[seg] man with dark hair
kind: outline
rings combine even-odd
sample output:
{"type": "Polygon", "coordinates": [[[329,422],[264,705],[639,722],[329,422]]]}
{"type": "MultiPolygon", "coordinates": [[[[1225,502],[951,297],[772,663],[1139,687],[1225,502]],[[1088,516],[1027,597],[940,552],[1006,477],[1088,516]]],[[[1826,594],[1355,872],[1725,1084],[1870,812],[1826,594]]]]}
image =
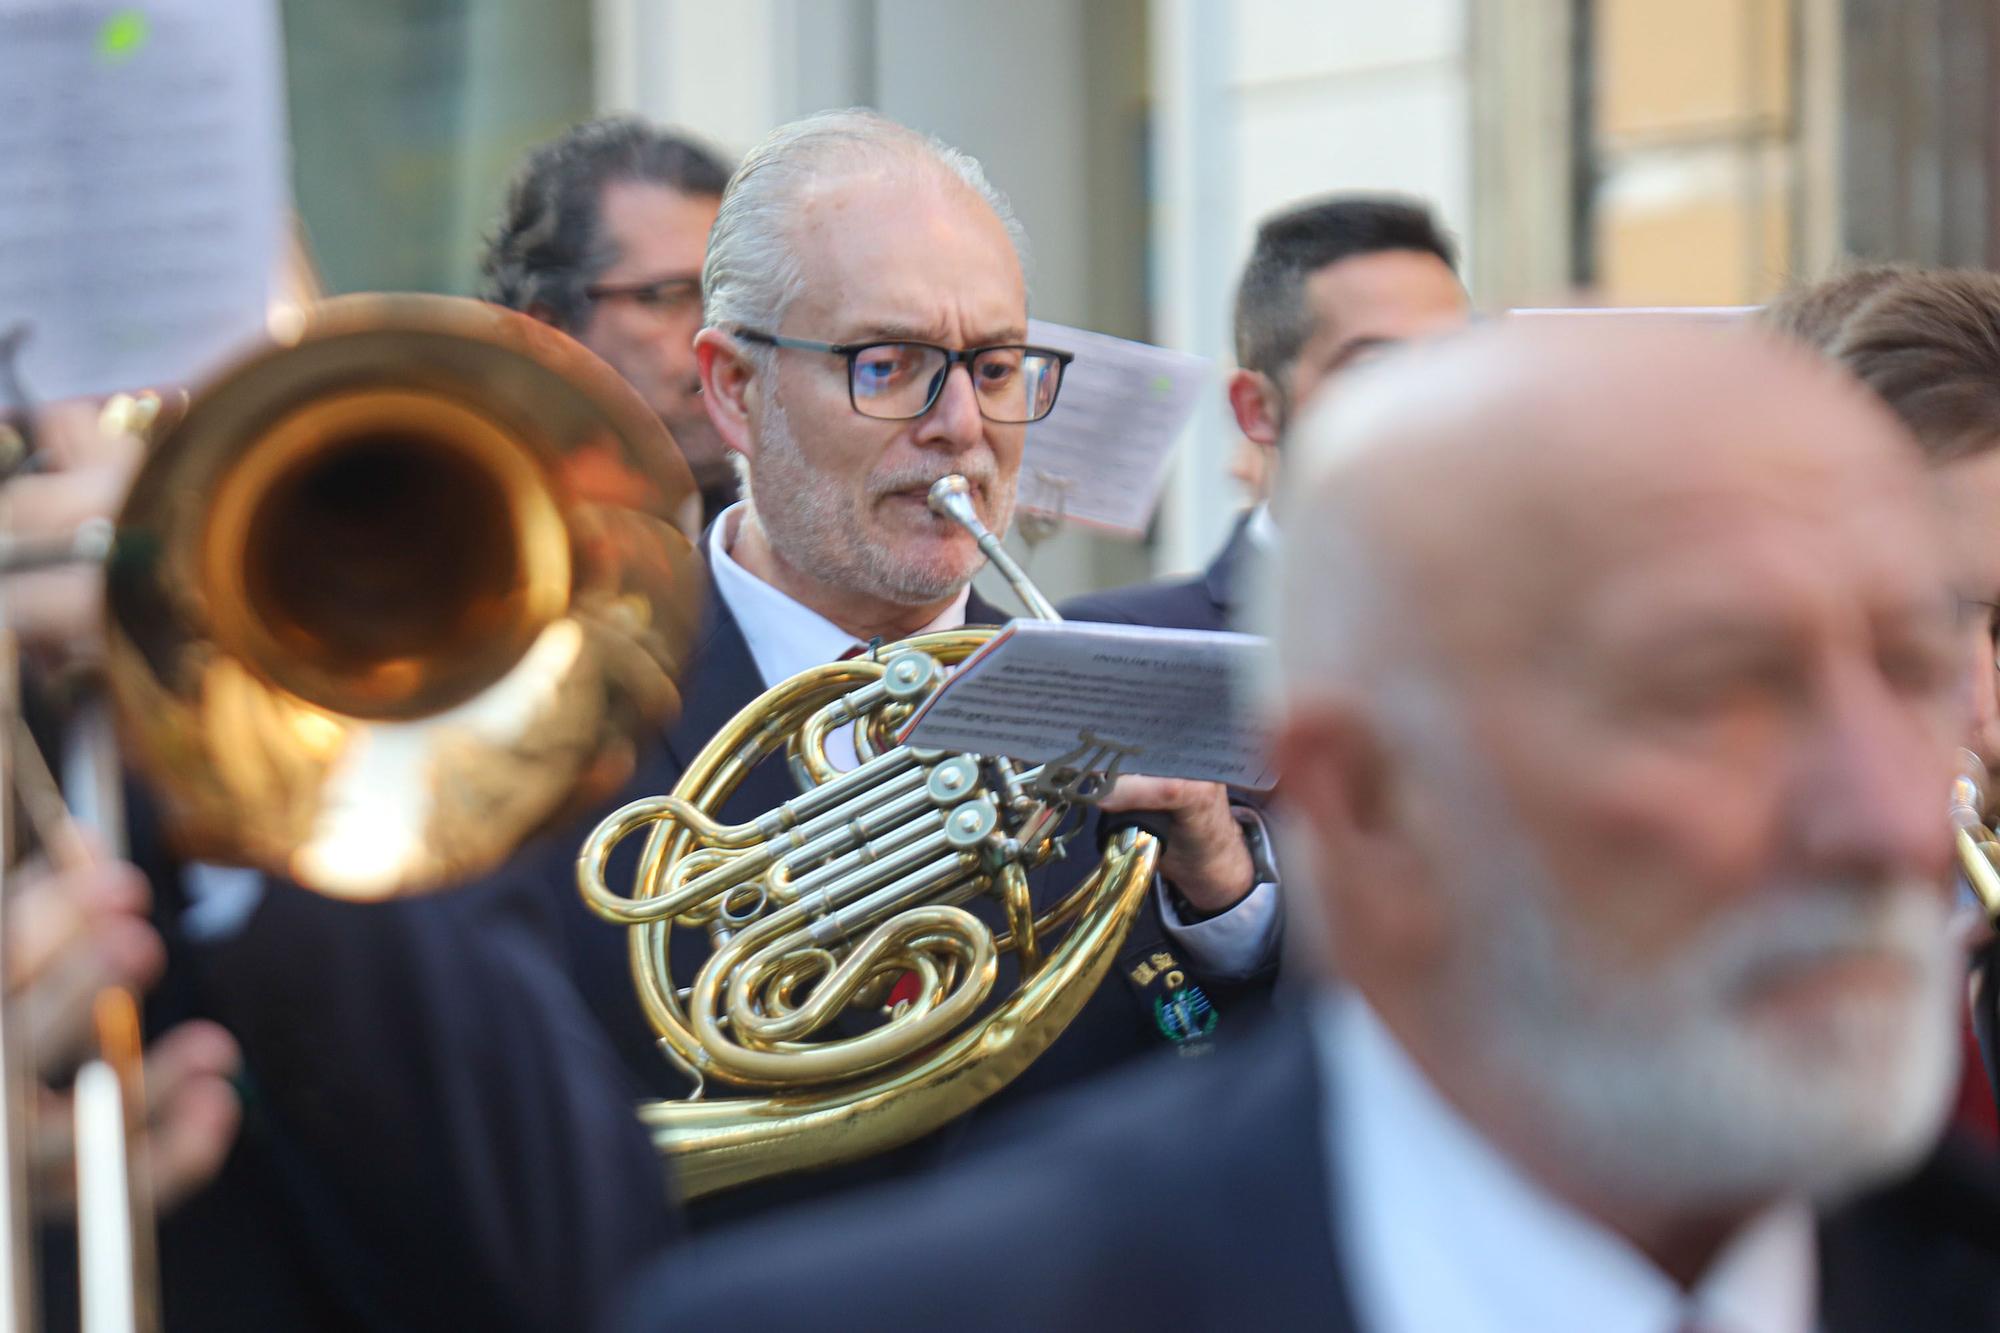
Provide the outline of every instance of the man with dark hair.
{"type": "Polygon", "coordinates": [[[701,403],[692,338],[701,326],[700,272],[708,237],[733,165],[715,150],[687,136],[629,117],[609,117],[580,124],[531,152],[515,177],[483,260],[486,299],[522,311],[569,333],[606,361],[634,386],[667,424],[702,489],[705,515],[711,517],[736,498],[735,474],[701,403]]]}
{"type": "MultiPolygon", "coordinates": [[[[1265,453],[1267,474],[1282,431],[1329,378],[1393,344],[1462,328],[1471,317],[1467,295],[1455,271],[1456,249],[1422,203],[1386,196],[1338,195],[1295,205],[1263,221],[1240,282],[1233,316],[1237,366],[1226,386],[1232,413],[1251,447],[1265,453]]],[[[1273,535],[1267,509],[1261,502],[1240,518],[1227,544],[1201,575],[1080,597],[1062,609],[1069,618],[1199,629],[1226,629],[1241,609],[1242,566],[1269,546],[1273,535]]]]}

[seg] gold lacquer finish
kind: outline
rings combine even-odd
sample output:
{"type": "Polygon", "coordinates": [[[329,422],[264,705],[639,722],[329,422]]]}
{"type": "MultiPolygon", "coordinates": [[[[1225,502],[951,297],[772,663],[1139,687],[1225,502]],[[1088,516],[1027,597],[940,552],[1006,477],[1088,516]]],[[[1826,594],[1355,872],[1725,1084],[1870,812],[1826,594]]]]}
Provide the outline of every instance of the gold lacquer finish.
{"type": "MultiPolygon", "coordinates": [[[[628,804],[595,831],[578,858],[578,888],[595,912],[630,927],[635,984],[666,1055],[697,1082],[695,1097],[642,1109],[686,1196],[698,1197],[764,1177],[856,1159],[915,1139],[971,1108],[1019,1074],[1061,1034],[1106,974],[1150,884],[1158,849],[1154,838],[1131,830],[1117,834],[1093,871],[1038,919],[1028,899],[1026,874],[1057,856],[1107,775],[1011,765],[1007,760],[920,750],[895,743],[901,727],[958,663],[989,641],[993,629],[922,634],[858,659],[816,667],[772,688],[728,723],[694,759],[671,794],[628,804]],[[725,826],[714,817],[743,779],[782,747],[802,794],[753,821],[725,826]],[[643,831],[647,841],[629,897],[608,888],[604,873],[617,844],[643,831]],[[705,931],[712,950],[694,978],[675,978],[668,944],[675,929],[705,931]],[[1000,936],[963,905],[991,896],[1010,927],[1000,936]],[[850,734],[858,763],[842,770],[826,751],[830,736],[850,734]],[[995,999],[1001,954],[1014,953],[1020,983],[995,999]],[[711,1098],[725,1084],[749,1095],[711,1098]]],[[[991,541],[961,497],[933,496],[933,505],[991,541]]],[[[1010,560],[1001,571],[1026,582],[1010,560]]]]}
{"type": "Polygon", "coordinates": [[[698,622],[700,578],[690,539],[698,519],[691,476],[658,419],[618,376],[570,338],[516,313],[456,297],[369,295],[324,301],[195,395],[148,456],[123,510],[107,572],[109,679],[129,751],[160,793],[168,826],[188,856],[252,865],[342,897],[375,898],[451,883],[490,869],[533,830],[614,789],[630,772],[636,735],[677,712],[676,678],[698,622]]]}
{"type": "Polygon", "coordinates": [[[1962,750],[1961,774],[1953,781],[1951,813],[1961,870],[1968,884],[1984,908],[1989,919],[2000,925],[2000,841],[1988,823],[1984,761],[1970,750],[1962,750]]]}

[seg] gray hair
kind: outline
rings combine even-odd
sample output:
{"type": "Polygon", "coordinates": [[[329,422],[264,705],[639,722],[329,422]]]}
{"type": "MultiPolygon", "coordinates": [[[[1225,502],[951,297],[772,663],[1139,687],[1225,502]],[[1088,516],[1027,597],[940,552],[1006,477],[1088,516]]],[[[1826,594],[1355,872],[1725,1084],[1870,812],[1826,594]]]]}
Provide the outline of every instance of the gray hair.
{"type": "Polygon", "coordinates": [[[934,137],[920,133],[865,108],[819,112],[778,128],[749,151],[726,190],[710,238],[703,274],[704,322],[712,327],[754,327],[774,331],[803,283],[792,235],[799,199],[810,187],[866,165],[915,166],[941,170],[971,190],[991,208],[1009,235],[1026,273],[1026,238],[1005,196],[990,183],[977,160],[934,137]]]}
{"type": "Polygon", "coordinates": [[[602,230],[601,203],[605,186],[616,181],[658,185],[692,197],[718,197],[729,179],[731,167],[725,156],[686,134],[657,127],[635,117],[617,116],[582,122],[531,151],[515,176],[482,258],[484,299],[521,311],[539,310],[555,326],[574,333],[588,317],[591,302],[586,291],[617,258],[602,230]]]}

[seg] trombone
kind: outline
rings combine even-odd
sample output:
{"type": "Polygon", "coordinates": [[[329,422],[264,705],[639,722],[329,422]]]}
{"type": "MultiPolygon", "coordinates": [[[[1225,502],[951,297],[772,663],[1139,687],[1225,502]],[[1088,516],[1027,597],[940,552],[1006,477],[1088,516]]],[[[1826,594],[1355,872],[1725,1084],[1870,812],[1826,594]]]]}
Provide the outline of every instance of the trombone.
{"type": "MultiPolygon", "coordinates": [[[[105,569],[106,637],[103,677],[129,761],[151,787],[174,845],[186,858],[246,865],[330,895],[366,901],[429,891],[488,871],[531,835],[615,791],[636,763],[636,739],[678,711],[677,680],[699,625],[698,493],[668,433],[634,390],[575,341],[525,316],[467,299],[370,294],[318,302],[273,325],[273,337],[199,391],[159,431],[116,521],[58,542],[0,548],[0,569],[97,560],[105,569]]],[[[80,1190],[104,1218],[103,1263],[84,1262],[103,1329],[143,1327],[152,1301],[143,1200],[129,1191],[127,1114],[105,1129],[99,1109],[89,1162],[79,1142],[80,1190]]],[[[20,1098],[6,1097],[6,1240],[0,1259],[0,1330],[34,1326],[20,1098]]],[[[138,1026],[105,1014],[115,1052],[111,1107],[133,1108],[138,1026]]],[[[0,1076],[24,1090],[21,1051],[0,1032],[0,1076]]],[[[11,683],[12,656],[0,650],[0,687],[11,683]]]]}

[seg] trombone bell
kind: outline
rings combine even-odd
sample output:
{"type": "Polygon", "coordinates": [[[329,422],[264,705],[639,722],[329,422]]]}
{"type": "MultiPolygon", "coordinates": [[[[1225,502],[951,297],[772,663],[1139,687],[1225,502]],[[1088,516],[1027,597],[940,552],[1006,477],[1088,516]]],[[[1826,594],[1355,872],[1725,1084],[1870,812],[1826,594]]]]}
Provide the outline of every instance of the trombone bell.
{"type": "Polygon", "coordinates": [[[156,791],[173,841],[189,857],[250,865],[342,897],[379,898],[462,880],[493,867],[534,831],[613,790],[631,770],[637,734],[678,710],[674,686],[700,616],[693,481],[658,418],[616,374],[563,334],[518,314],[465,299],[401,295],[339,298],[310,309],[291,337],[255,352],[198,393],[149,455],[122,512],[107,572],[107,676],[130,754],[156,791]]]}

